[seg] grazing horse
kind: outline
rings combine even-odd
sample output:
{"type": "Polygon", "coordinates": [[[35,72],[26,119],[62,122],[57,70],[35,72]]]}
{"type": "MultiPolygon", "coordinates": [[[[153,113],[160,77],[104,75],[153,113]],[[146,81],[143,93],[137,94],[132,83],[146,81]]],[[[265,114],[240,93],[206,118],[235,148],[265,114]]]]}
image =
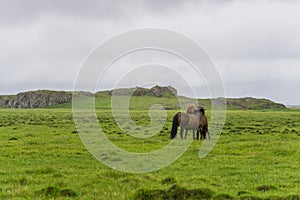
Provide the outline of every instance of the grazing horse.
{"type": "Polygon", "coordinates": [[[197,132],[197,141],[199,138],[199,131],[200,133],[200,140],[205,139],[206,139],[206,133],[208,137],[208,139],[210,139],[210,135],[208,129],[208,124],[207,119],[206,117],[204,108],[200,108],[199,110],[202,116],[199,122],[199,124],[197,132]]]}
{"type": "Polygon", "coordinates": [[[201,120],[202,115],[200,111],[200,109],[197,109],[193,111],[192,114],[182,113],[184,112],[178,112],[173,118],[172,128],[170,137],[171,139],[175,138],[177,134],[178,126],[180,126],[180,134],[182,140],[183,138],[183,131],[186,130],[184,139],[186,139],[188,130],[193,130],[193,140],[195,137],[195,131],[198,131],[199,127],[199,123],[201,120]]]}
{"type": "Polygon", "coordinates": [[[190,103],[192,104],[188,104],[187,107],[186,113],[189,114],[193,114],[195,110],[197,110],[198,107],[194,104],[190,103]]]}

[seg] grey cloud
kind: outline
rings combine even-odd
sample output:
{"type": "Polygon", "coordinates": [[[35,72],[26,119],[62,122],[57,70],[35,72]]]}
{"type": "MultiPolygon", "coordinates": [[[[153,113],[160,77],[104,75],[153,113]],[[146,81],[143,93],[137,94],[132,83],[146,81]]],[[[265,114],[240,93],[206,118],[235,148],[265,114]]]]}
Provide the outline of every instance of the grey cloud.
{"type": "MultiPolygon", "coordinates": [[[[29,23],[38,21],[40,17],[42,17],[45,15],[79,17],[98,17],[105,18],[109,17],[114,16],[112,8],[116,8],[118,6],[112,6],[114,5],[113,1],[105,0],[100,1],[94,0],[87,1],[73,0],[66,0],[62,1],[58,0],[49,1],[45,0],[30,0],[26,1],[14,0],[9,1],[2,1],[0,9],[2,23],[29,23]]],[[[121,11],[123,9],[115,9],[121,11]]]]}
{"type": "MultiPolygon", "coordinates": [[[[300,104],[300,96],[294,87],[298,84],[300,49],[300,26],[298,22],[299,16],[300,2],[291,0],[287,1],[272,0],[242,1],[233,0],[223,1],[194,0],[180,1],[137,1],[112,1],[106,0],[98,1],[94,0],[88,1],[71,0],[59,1],[32,0],[22,1],[12,0],[10,1],[0,1],[0,93],[14,93],[22,90],[47,88],[60,89],[71,89],[79,67],[92,49],[105,40],[120,32],[143,27],[158,27],[170,29],[184,33],[205,47],[219,69],[224,80],[228,96],[262,96],[267,97],[290,104],[300,104]]],[[[201,87],[199,84],[195,83],[195,87],[201,87]]]]}
{"type": "Polygon", "coordinates": [[[80,19],[82,18],[100,20],[112,20],[116,19],[120,20],[125,17],[131,17],[133,18],[143,14],[164,12],[169,9],[173,9],[175,7],[179,7],[185,2],[180,0],[170,1],[162,1],[156,0],[152,1],[142,0],[144,1],[136,0],[127,1],[117,0],[91,0],[87,1],[75,0],[54,0],[50,1],[44,0],[29,0],[25,1],[15,0],[7,1],[3,0],[0,4],[0,11],[1,15],[0,22],[5,23],[33,23],[39,20],[45,15],[70,17],[80,19]]]}
{"type": "Polygon", "coordinates": [[[300,80],[298,77],[300,73],[300,59],[298,60],[291,60],[271,61],[259,62],[239,61],[231,62],[233,61],[217,62],[217,66],[223,77],[227,95],[230,96],[238,96],[242,97],[247,96],[251,96],[264,98],[268,98],[278,102],[286,103],[291,104],[299,104],[300,96],[296,89],[299,84],[300,86],[300,80]]]}
{"type": "Polygon", "coordinates": [[[81,19],[83,18],[91,20],[118,20],[139,18],[140,16],[147,15],[151,16],[156,15],[163,18],[165,14],[169,12],[182,10],[186,7],[192,6],[199,9],[198,11],[202,12],[204,11],[222,7],[227,4],[234,2],[234,0],[218,0],[214,1],[208,0],[167,0],[163,1],[159,0],[93,0],[86,1],[78,0],[50,0],[52,1],[44,0],[28,0],[24,1],[20,0],[9,0],[11,1],[0,0],[0,23],[10,25],[15,23],[20,24],[35,23],[41,19],[45,15],[51,16],[72,17],[70,18],[81,19]],[[201,9],[202,7],[206,9],[201,9]]]}

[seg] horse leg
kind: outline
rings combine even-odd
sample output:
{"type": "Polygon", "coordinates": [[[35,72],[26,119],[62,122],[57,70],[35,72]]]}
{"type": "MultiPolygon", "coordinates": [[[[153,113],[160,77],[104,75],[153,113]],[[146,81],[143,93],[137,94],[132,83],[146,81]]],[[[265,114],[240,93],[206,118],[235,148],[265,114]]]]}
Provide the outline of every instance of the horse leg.
{"type": "Polygon", "coordinates": [[[183,138],[183,128],[180,128],[180,136],[182,140],[183,138]]]}
{"type": "Polygon", "coordinates": [[[204,139],[208,138],[206,137],[208,134],[208,130],[205,126],[205,128],[203,128],[204,139]]]}
{"type": "Polygon", "coordinates": [[[183,139],[186,139],[187,138],[187,134],[188,130],[186,128],[185,134],[185,138],[183,139]]]}
{"type": "Polygon", "coordinates": [[[203,138],[203,129],[201,127],[200,132],[200,140],[204,139],[203,138]]]}
{"type": "Polygon", "coordinates": [[[198,141],[199,139],[199,129],[197,129],[196,138],[198,141]]]}
{"type": "Polygon", "coordinates": [[[207,135],[209,140],[210,140],[210,134],[208,130],[207,131],[207,135]]]}
{"type": "Polygon", "coordinates": [[[195,140],[195,130],[193,128],[193,140],[195,140]]]}

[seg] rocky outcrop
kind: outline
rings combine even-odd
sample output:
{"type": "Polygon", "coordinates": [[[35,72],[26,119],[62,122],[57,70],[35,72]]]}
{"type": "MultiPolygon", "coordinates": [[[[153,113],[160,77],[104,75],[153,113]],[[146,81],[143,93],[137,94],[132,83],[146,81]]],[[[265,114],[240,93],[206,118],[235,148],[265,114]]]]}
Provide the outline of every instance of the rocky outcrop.
{"type": "MultiPolygon", "coordinates": [[[[59,91],[39,90],[37,91],[32,91],[20,93],[16,95],[6,96],[0,96],[0,107],[5,108],[41,108],[71,102],[72,98],[72,92],[59,91]]],[[[101,93],[112,95],[121,95],[144,96],[152,96],[161,97],[167,94],[177,95],[177,90],[171,86],[165,87],[155,86],[151,89],[136,87],[138,88],[124,89],[117,89],[112,91],[108,91],[100,92],[101,93]]],[[[75,95],[82,96],[90,96],[95,94],[87,92],[76,92],[75,95]]]]}
{"type": "MultiPolygon", "coordinates": [[[[134,89],[116,89],[114,90],[108,91],[108,95],[124,96],[130,96],[134,91],[134,89]]],[[[101,92],[97,92],[100,94],[107,93],[107,91],[99,91],[101,92]]]]}
{"type": "Polygon", "coordinates": [[[38,90],[40,91],[33,91],[21,93],[17,94],[16,97],[11,99],[7,102],[6,107],[13,108],[39,108],[56,105],[59,104],[66,103],[70,102],[72,98],[72,93],[70,92],[58,91],[38,90]]]}
{"type": "Polygon", "coordinates": [[[9,101],[13,99],[14,97],[15,99],[15,95],[6,95],[4,96],[0,96],[0,108],[3,107],[8,107],[8,105],[9,101]]]}
{"type": "Polygon", "coordinates": [[[165,87],[161,87],[157,85],[157,86],[152,87],[150,90],[153,95],[159,97],[163,96],[163,94],[168,93],[170,94],[177,95],[177,90],[174,88],[170,86],[165,87]]]}
{"type": "Polygon", "coordinates": [[[154,96],[159,97],[171,95],[177,95],[177,90],[171,86],[163,87],[156,85],[158,86],[155,86],[150,89],[138,87],[129,89],[117,89],[110,91],[109,92],[110,95],[125,96],[154,96]]]}

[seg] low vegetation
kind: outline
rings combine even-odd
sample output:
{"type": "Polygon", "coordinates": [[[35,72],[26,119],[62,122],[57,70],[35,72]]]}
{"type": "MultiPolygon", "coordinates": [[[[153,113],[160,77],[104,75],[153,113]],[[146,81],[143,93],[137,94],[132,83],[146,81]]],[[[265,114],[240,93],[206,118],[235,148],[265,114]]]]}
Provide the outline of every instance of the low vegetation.
{"type": "MultiPolygon", "coordinates": [[[[299,110],[281,110],[275,111],[265,110],[249,111],[231,110],[227,111],[226,122],[222,133],[216,145],[207,157],[199,160],[198,155],[202,142],[194,141],[185,154],[172,164],[158,171],[149,173],[135,174],[124,173],[107,167],[90,155],[83,145],[75,128],[71,110],[67,108],[49,108],[45,109],[0,109],[0,199],[146,199],[261,199],[300,199],[300,156],[300,124],[299,120],[300,114],[299,110]]],[[[172,117],[178,110],[167,110],[168,117],[161,131],[150,139],[138,139],[132,137],[118,127],[114,121],[111,112],[104,107],[109,104],[97,101],[97,113],[99,122],[112,142],[124,149],[134,152],[148,152],[160,148],[169,142],[169,137],[172,117]]],[[[141,126],[147,125],[149,121],[148,110],[132,110],[131,115],[134,121],[141,126]]],[[[170,106],[174,105],[172,100],[164,102],[170,106]]],[[[136,102],[142,109],[142,101],[136,102]]],[[[153,103],[152,96],[148,101],[153,103]]],[[[209,119],[210,114],[209,109],[207,113],[209,119]]]]}

